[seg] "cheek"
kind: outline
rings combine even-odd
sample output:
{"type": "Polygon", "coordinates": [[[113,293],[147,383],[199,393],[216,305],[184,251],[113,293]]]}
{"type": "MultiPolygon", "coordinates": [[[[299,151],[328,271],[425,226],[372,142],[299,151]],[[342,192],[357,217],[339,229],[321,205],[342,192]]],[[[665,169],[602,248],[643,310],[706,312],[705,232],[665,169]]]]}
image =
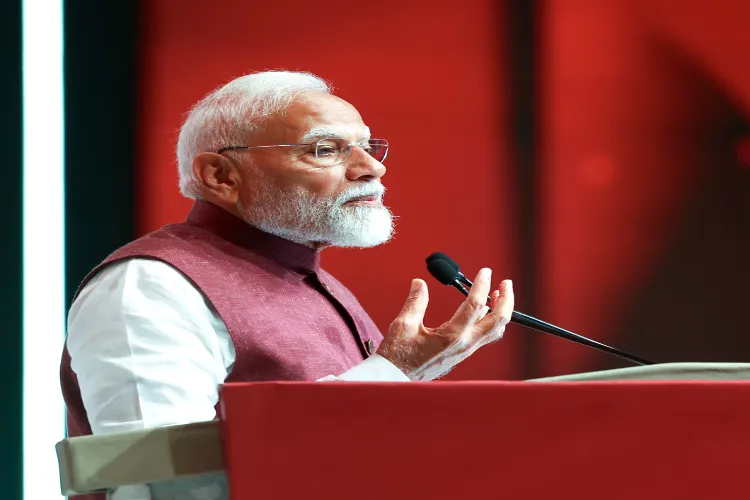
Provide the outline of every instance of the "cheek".
{"type": "Polygon", "coordinates": [[[315,195],[326,197],[332,197],[339,193],[343,188],[343,183],[345,182],[345,178],[340,170],[336,168],[328,168],[330,169],[309,171],[291,181],[298,189],[301,188],[315,195]]]}

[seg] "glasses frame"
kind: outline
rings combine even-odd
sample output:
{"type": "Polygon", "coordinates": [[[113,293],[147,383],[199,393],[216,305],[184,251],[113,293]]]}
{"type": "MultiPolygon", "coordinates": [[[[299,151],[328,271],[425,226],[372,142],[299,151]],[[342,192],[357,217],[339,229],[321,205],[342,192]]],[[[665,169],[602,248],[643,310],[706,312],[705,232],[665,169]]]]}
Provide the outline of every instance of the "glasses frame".
{"type": "MultiPolygon", "coordinates": [[[[315,146],[316,159],[321,159],[318,155],[318,146],[321,142],[341,139],[328,137],[330,138],[323,138],[313,143],[285,144],[268,145],[246,146],[229,146],[223,147],[216,151],[217,154],[221,154],[227,151],[234,150],[246,150],[266,148],[289,147],[315,146]]],[[[359,147],[364,150],[362,142],[351,142],[347,144],[348,152],[346,156],[342,161],[335,163],[329,166],[338,165],[347,161],[351,155],[351,152],[354,147],[359,147]]],[[[380,146],[385,146],[385,153],[382,160],[378,160],[368,153],[367,154],[381,163],[384,163],[388,155],[389,149],[389,144],[386,139],[372,138],[367,141],[368,143],[371,141],[381,141],[380,146]]]]}

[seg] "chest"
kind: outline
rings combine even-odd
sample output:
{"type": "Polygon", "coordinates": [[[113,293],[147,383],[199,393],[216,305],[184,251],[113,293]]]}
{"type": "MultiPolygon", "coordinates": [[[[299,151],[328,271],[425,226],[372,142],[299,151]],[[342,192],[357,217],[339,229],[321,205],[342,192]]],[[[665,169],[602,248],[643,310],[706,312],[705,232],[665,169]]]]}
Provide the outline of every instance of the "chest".
{"type": "Polygon", "coordinates": [[[245,273],[245,279],[228,279],[231,288],[208,283],[199,285],[225,323],[235,345],[236,359],[229,381],[288,380],[312,380],[329,375],[336,375],[358,364],[373,352],[382,339],[380,332],[348,290],[326,276],[314,274],[304,277],[285,275],[255,273],[245,273]]]}

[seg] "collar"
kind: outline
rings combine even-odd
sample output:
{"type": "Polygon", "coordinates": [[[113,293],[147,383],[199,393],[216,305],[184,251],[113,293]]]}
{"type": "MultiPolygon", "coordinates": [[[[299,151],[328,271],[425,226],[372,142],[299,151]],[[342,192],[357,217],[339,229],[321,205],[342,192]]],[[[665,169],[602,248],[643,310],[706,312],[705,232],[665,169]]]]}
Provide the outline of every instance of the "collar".
{"type": "Polygon", "coordinates": [[[202,227],[227,240],[252,252],[261,255],[274,261],[287,268],[306,273],[317,272],[320,267],[320,251],[271,234],[254,227],[225,210],[209,202],[197,200],[186,217],[187,223],[202,227]]]}

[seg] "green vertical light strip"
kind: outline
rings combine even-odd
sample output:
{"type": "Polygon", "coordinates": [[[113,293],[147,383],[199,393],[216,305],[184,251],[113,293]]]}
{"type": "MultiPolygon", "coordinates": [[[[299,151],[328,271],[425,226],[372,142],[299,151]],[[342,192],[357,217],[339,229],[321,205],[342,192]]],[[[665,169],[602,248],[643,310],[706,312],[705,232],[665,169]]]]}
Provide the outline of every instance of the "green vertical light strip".
{"type": "Polygon", "coordinates": [[[3,76],[0,80],[0,95],[4,96],[0,115],[0,149],[5,167],[3,174],[3,194],[0,198],[0,212],[3,216],[3,243],[0,247],[0,268],[4,282],[0,288],[0,329],[3,335],[0,378],[3,382],[3,410],[0,414],[0,481],[3,485],[2,498],[12,500],[20,500],[22,496],[22,389],[21,385],[22,369],[22,208],[22,90],[21,67],[21,0],[2,0],[0,4],[0,60],[3,70],[3,76]]]}
{"type": "Polygon", "coordinates": [[[59,361],[64,339],[65,321],[64,178],[63,0],[22,0],[23,176],[23,423],[23,484],[24,498],[30,500],[60,498],[58,471],[54,444],[64,437],[64,406],[59,386],[59,361]]]}

